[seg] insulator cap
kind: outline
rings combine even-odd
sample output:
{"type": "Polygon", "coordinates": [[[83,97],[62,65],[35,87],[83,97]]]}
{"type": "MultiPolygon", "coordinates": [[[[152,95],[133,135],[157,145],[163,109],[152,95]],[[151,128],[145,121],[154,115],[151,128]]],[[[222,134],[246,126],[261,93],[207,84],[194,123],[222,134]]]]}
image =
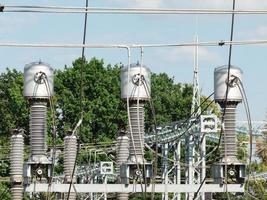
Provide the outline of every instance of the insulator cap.
{"type": "Polygon", "coordinates": [[[136,99],[143,100],[149,100],[150,98],[151,85],[150,80],[151,74],[150,70],[146,66],[142,66],[138,64],[131,64],[129,69],[128,66],[122,68],[121,71],[120,77],[121,81],[121,98],[123,99],[127,99],[127,97],[131,100],[138,100],[136,99]],[[129,76],[128,78],[128,74],[129,72],[129,76]]]}
{"type": "MultiPolygon", "coordinates": [[[[216,102],[220,102],[225,101],[226,95],[227,85],[228,71],[228,67],[227,65],[215,68],[214,73],[214,98],[216,102]]],[[[243,72],[240,68],[233,66],[232,65],[230,69],[229,84],[228,93],[227,97],[227,101],[237,102],[241,102],[242,100],[242,95],[237,85],[237,82],[239,78],[242,82],[243,76],[243,72]]]]}
{"type": "Polygon", "coordinates": [[[23,93],[26,98],[31,99],[49,99],[52,95],[53,97],[54,89],[54,76],[52,67],[48,64],[41,62],[32,62],[34,63],[27,64],[24,69],[24,89],[23,93]]]}

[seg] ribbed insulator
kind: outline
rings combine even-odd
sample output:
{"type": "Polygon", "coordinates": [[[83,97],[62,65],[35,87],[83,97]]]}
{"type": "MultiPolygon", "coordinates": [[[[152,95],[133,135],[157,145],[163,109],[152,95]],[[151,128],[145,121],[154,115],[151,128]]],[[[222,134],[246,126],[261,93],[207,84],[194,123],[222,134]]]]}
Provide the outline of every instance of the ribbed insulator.
{"type": "Polygon", "coordinates": [[[46,148],[45,141],[47,125],[47,103],[45,102],[33,102],[30,108],[30,131],[31,151],[31,155],[34,156],[40,156],[45,155],[46,148]]]}
{"type": "MultiPolygon", "coordinates": [[[[16,134],[12,134],[11,139],[11,143],[10,162],[10,172],[11,178],[15,176],[21,177],[21,181],[22,181],[23,169],[23,158],[24,144],[23,137],[22,133],[18,133],[16,134]]],[[[17,182],[16,180],[15,182],[17,182]]],[[[19,180],[18,182],[20,182],[19,180]]]]}
{"type": "MultiPolygon", "coordinates": [[[[129,156],[129,140],[128,136],[122,133],[117,137],[117,166],[116,170],[119,176],[120,174],[120,165],[127,162],[127,160],[129,156]]],[[[116,199],[121,200],[128,200],[129,194],[127,193],[117,193],[116,199]]],[[[119,178],[118,183],[120,183],[120,179],[119,178]]]]}
{"type": "Polygon", "coordinates": [[[234,103],[228,102],[230,103],[227,103],[225,112],[224,121],[224,126],[225,128],[224,135],[222,138],[222,146],[223,152],[222,150],[223,155],[222,156],[226,158],[228,160],[235,160],[236,156],[237,143],[236,142],[236,133],[235,129],[236,121],[235,117],[236,115],[236,109],[237,103],[233,102],[234,103]]]}
{"type": "Polygon", "coordinates": [[[129,156],[129,139],[127,135],[122,135],[122,134],[117,137],[117,163],[118,167],[117,167],[119,171],[119,167],[122,163],[126,163],[129,156]]]}
{"type": "Polygon", "coordinates": [[[131,131],[129,131],[130,145],[130,161],[137,163],[143,163],[144,151],[144,103],[142,102],[139,103],[139,107],[137,107],[137,102],[135,101],[130,103],[130,113],[131,127],[131,131]],[[131,133],[132,131],[132,136],[130,135],[131,133]],[[133,142],[132,140],[133,138],[133,142]],[[134,147],[135,145],[135,149],[134,147]]]}
{"type": "MultiPolygon", "coordinates": [[[[76,136],[72,135],[68,136],[65,136],[64,141],[64,166],[65,182],[70,184],[73,171],[75,165],[77,150],[77,140],[76,136]]],[[[75,192],[71,192],[69,196],[69,200],[75,200],[76,198],[76,194],[75,192]]],[[[64,199],[67,199],[67,195],[66,193],[64,199]]],[[[76,180],[73,180],[73,184],[75,181],[76,180]]],[[[74,177],[75,179],[75,176],[74,177]]]]}
{"type": "Polygon", "coordinates": [[[119,200],[128,200],[129,198],[129,193],[117,193],[116,199],[119,200]]]}
{"type": "Polygon", "coordinates": [[[76,136],[66,136],[64,139],[64,172],[65,176],[71,176],[72,174],[75,163],[77,151],[77,140],[76,136]]]}
{"type": "Polygon", "coordinates": [[[12,185],[11,188],[11,194],[12,200],[22,200],[23,198],[23,189],[22,185],[12,185]]]}

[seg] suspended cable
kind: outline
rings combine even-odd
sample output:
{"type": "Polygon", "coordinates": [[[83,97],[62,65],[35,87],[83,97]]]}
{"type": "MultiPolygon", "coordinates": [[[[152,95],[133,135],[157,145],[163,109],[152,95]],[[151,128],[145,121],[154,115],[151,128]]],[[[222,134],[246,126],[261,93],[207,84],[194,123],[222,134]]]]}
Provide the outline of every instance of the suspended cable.
{"type": "Polygon", "coordinates": [[[267,43],[267,39],[265,40],[249,40],[229,41],[225,40],[215,41],[196,42],[182,43],[173,43],[151,44],[74,44],[68,43],[70,44],[63,43],[65,44],[55,43],[27,43],[5,42],[0,42],[0,46],[5,47],[10,47],[31,48],[84,48],[108,48],[141,48],[141,47],[145,48],[174,47],[189,47],[200,46],[205,47],[220,46],[241,45],[239,46],[246,45],[266,45],[267,43]]]}
{"type": "MultiPolygon", "coordinates": [[[[232,14],[231,22],[230,37],[230,42],[228,58],[228,70],[227,77],[225,98],[223,103],[224,105],[223,112],[221,118],[221,128],[218,145],[217,146],[215,149],[218,150],[220,146],[222,135],[224,131],[224,123],[226,111],[227,103],[228,99],[229,87],[230,73],[231,67],[232,49],[232,45],[234,29],[234,22],[235,16],[233,11],[232,14]]],[[[225,183],[226,187],[227,199],[230,199],[227,187],[227,164],[225,161],[224,175],[225,173],[225,183]]],[[[233,5],[232,10],[235,11],[235,0],[233,0],[233,5]]],[[[203,185],[204,184],[201,184],[198,190],[199,192],[203,185]]],[[[227,156],[227,150],[225,146],[225,156],[227,156]]],[[[227,161],[227,158],[226,159],[227,161]]],[[[197,193],[196,194],[197,196],[197,193]]]]}
{"type": "Polygon", "coordinates": [[[236,80],[237,78],[237,85],[241,94],[243,99],[244,99],[244,105],[246,113],[248,126],[249,136],[249,159],[248,170],[247,187],[247,194],[251,196],[252,196],[249,191],[249,187],[251,174],[251,170],[252,154],[252,124],[251,119],[250,110],[246,94],[243,84],[239,77],[235,77],[236,80]]]}
{"type": "Polygon", "coordinates": [[[48,181],[48,191],[47,200],[49,200],[51,193],[51,187],[54,174],[55,159],[56,155],[56,121],[55,117],[56,118],[54,111],[55,111],[54,107],[53,96],[52,98],[52,93],[49,81],[48,82],[48,78],[45,73],[44,75],[43,73],[43,77],[44,81],[48,96],[49,96],[49,101],[51,113],[52,119],[52,160],[51,173],[51,177],[48,181]]]}
{"type": "MultiPolygon", "coordinates": [[[[142,82],[142,74],[143,60],[144,52],[143,47],[140,48],[141,52],[141,55],[139,71],[140,79],[138,83],[137,100],[137,119],[138,131],[139,141],[142,147],[141,149],[142,155],[143,165],[142,169],[145,174],[146,171],[145,160],[144,156],[144,154],[145,156],[143,147],[144,145],[144,137],[141,136],[140,112],[140,108],[139,110],[140,104],[140,89],[142,82]]],[[[146,199],[147,182],[146,175],[142,177],[141,184],[143,184],[143,178],[144,180],[145,187],[144,192],[144,199],[146,199]]],[[[144,124],[143,125],[144,127],[144,124]]]]}
{"type": "Polygon", "coordinates": [[[253,15],[260,14],[267,14],[267,9],[240,9],[236,10],[224,9],[190,9],[192,8],[184,9],[178,9],[145,8],[118,8],[112,7],[114,8],[100,7],[75,7],[53,6],[30,6],[2,5],[2,12],[26,13],[59,13],[57,14],[64,13],[81,14],[85,13],[94,14],[153,14],[153,15],[157,14],[162,15],[162,14],[166,15],[183,14],[203,14],[207,15],[212,14],[222,15],[237,14],[255,14],[253,15]]]}
{"type": "MultiPolygon", "coordinates": [[[[84,74],[84,65],[86,64],[85,53],[85,46],[84,46],[86,42],[87,24],[87,12],[86,11],[85,16],[84,18],[83,37],[83,45],[82,49],[81,56],[82,61],[80,69],[80,119],[79,121],[81,122],[79,126],[80,134],[82,133],[82,123],[84,112],[84,104],[83,106],[84,100],[84,90],[83,86],[84,74]]],[[[71,180],[69,186],[69,188],[67,196],[67,200],[69,200],[70,196],[71,188],[73,184],[73,179],[75,172],[76,168],[77,158],[79,153],[80,147],[79,143],[78,141],[78,146],[76,154],[75,162],[71,176],[71,180]]],[[[88,3],[88,0],[86,0],[86,10],[87,11],[88,3]]]]}
{"type": "MultiPolygon", "coordinates": [[[[135,142],[133,135],[131,120],[130,109],[130,98],[129,96],[130,84],[127,84],[126,92],[127,94],[126,100],[127,112],[128,122],[128,126],[130,137],[130,138],[132,142],[133,149],[136,162],[138,161],[137,156],[135,142]]],[[[130,81],[130,74],[131,56],[131,48],[127,47],[128,67],[127,65],[127,83],[131,82],[130,81]]],[[[141,173],[140,174],[139,178],[141,179],[141,189],[143,198],[143,200],[145,196],[142,181],[142,173],[141,173]]],[[[141,172],[139,165],[137,162],[137,170],[140,172],[141,172]]]]}

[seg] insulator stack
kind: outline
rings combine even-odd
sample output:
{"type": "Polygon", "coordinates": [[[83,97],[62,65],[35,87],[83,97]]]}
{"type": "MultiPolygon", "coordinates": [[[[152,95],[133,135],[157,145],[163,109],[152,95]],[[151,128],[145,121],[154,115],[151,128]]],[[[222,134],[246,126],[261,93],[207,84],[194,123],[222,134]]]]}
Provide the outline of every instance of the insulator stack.
{"type": "Polygon", "coordinates": [[[150,99],[150,92],[151,88],[150,81],[151,72],[147,67],[136,64],[132,64],[121,69],[121,98],[128,101],[129,109],[129,114],[128,118],[130,119],[129,124],[130,153],[128,161],[135,163],[144,164],[144,107],[144,103],[150,99]]]}
{"type": "Polygon", "coordinates": [[[23,180],[23,156],[24,148],[23,133],[17,130],[13,130],[12,132],[11,141],[10,163],[10,167],[11,187],[11,191],[12,199],[15,200],[22,200],[23,190],[22,184],[23,180]]]}
{"type": "Polygon", "coordinates": [[[22,200],[23,198],[23,188],[21,184],[20,185],[14,184],[16,185],[12,185],[11,188],[11,196],[12,200],[22,200]]]}
{"type": "Polygon", "coordinates": [[[67,177],[66,182],[70,182],[71,181],[71,177],[73,172],[73,169],[75,165],[77,150],[77,140],[76,136],[72,135],[68,136],[67,135],[64,139],[64,172],[66,179],[67,177]]]}
{"type": "MultiPolygon", "coordinates": [[[[120,174],[120,168],[121,164],[126,163],[129,156],[129,140],[128,136],[124,133],[120,133],[118,137],[117,138],[117,168],[116,170],[117,174],[120,174]]],[[[117,198],[115,199],[122,200],[128,200],[129,196],[129,194],[127,193],[117,193],[117,198]]],[[[119,181],[118,179],[118,183],[121,183],[120,179],[119,181]]]]}
{"type": "Polygon", "coordinates": [[[224,137],[222,137],[222,145],[223,153],[229,162],[233,160],[235,160],[236,154],[237,156],[236,143],[236,132],[235,128],[236,120],[236,109],[237,103],[233,102],[234,103],[228,102],[226,105],[226,107],[224,119],[224,126],[225,130],[224,133],[224,137]]]}
{"type": "Polygon", "coordinates": [[[129,137],[124,133],[120,133],[120,134],[117,138],[117,159],[116,157],[117,161],[117,170],[116,170],[119,175],[119,173],[120,165],[127,162],[127,160],[129,156],[129,137]]]}
{"type": "Polygon", "coordinates": [[[131,161],[135,163],[143,163],[144,155],[144,103],[142,102],[140,102],[138,106],[136,102],[131,102],[130,105],[130,114],[131,126],[131,130],[132,136],[129,136],[131,140],[130,141],[130,161],[131,161]]]}
{"type": "MultiPolygon", "coordinates": [[[[76,160],[77,148],[77,140],[76,136],[72,135],[67,135],[69,136],[65,136],[64,141],[64,165],[65,183],[75,183],[76,181],[76,176],[73,175],[73,179],[72,180],[72,175],[76,160]]],[[[69,200],[75,200],[76,198],[76,194],[75,192],[71,192],[69,196],[69,200]]],[[[67,194],[65,194],[65,199],[67,199],[67,194]]]]}
{"type": "Polygon", "coordinates": [[[34,62],[29,64],[25,66],[24,71],[24,89],[23,93],[25,98],[27,98],[30,103],[30,125],[31,157],[30,161],[34,163],[47,163],[47,158],[45,154],[46,152],[46,146],[45,142],[47,125],[47,107],[49,100],[53,95],[54,85],[54,77],[53,70],[50,65],[47,64],[40,61],[41,62],[34,62]]]}
{"type": "MultiPolygon", "coordinates": [[[[17,133],[14,131],[11,137],[11,147],[10,160],[11,164],[10,169],[10,173],[11,177],[20,177],[22,180],[23,171],[23,158],[24,144],[23,137],[22,133],[17,133]]],[[[21,180],[20,180],[21,183],[23,181],[21,180]]]]}
{"type": "Polygon", "coordinates": [[[239,81],[242,81],[243,73],[241,69],[237,67],[233,66],[230,67],[229,78],[228,82],[228,66],[224,66],[215,68],[214,75],[214,95],[215,101],[219,103],[222,109],[223,114],[225,108],[224,125],[225,129],[222,138],[222,149],[223,149],[222,153],[223,161],[228,163],[232,163],[237,161],[236,156],[236,151],[237,147],[236,140],[236,134],[235,130],[236,120],[235,122],[236,110],[237,104],[242,101],[242,94],[237,85],[239,81]],[[228,92],[228,94],[225,93],[228,92]]]}
{"type": "Polygon", "coordinates": [[[30,122],[31,148],[31,154],[33,161],[36,158],[40,157],[45,155],[46,149],[46,142],[45,144],[46,139],[47,123],[47,103],[42,101],[35,101],[31,103],[30,112],[30,122]]]}

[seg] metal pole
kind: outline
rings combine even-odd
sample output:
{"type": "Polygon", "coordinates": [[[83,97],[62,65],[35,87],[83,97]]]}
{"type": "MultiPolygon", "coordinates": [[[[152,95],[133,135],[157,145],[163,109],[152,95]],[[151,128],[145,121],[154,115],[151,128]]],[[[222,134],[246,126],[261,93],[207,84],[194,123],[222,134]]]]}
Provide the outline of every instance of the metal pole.
{"type": "MultiPolygon", "coordinates": [[[[176,184],[180,184],[181,182],[181,168],[180,164],[181,154],[180,155],[181,149],[181,142],[182,141],[178,140],[175,146],[175,163],[176,167],[175,176],[175,182],[176,184]]],[[[175,200],[180,200],[181,198],[181,194],[179,193],[175,193],[175,200]]]]}
{"type": "MultiPolygon", "coordinates": [[[[195,173],[194,166],[194,158],[195,154],[194,147],[194,139],[193,134],[189,134],[187,141],[188,139],[186,146],[187,144],[187,161],[188,167],[186,175],[187,175],[187,184],[192,185],[194,184],[194,171],[195,173]]],[[[189,200],[193,200],[194,196],[194,193],[189,193],[187,194],[186,195],[186,199],[189,200]]]]}
{"type": "MultiPolygon", "coordinates": [[[[168,184],[168,143],[166,143],[162,145],[163,156],[162,165],[162,172],[163,172],[162,176],[163,184],[168,184]]],[[[166,190],[162,195],[162,200],[168,200],[168,191],[166,190]]]]}
{"type": "MultiPolygon", "coordinates": [[[[205,133],[202,133],[201,151],[201,178],[200,176],[201,180],[201,184],[203,182],[206,177],[206,137],[205,133]]],[[[205,193],[203,192],[199,195],[201,195],[201,199],[204,200],[205,200],[205,193]]]]}
{"type": "MultiPolygon", "coordinates": [[[[105,175],[104,180],[105,188],[107,185],[107,175],[106,177],[105,175]]],[[[107,193],[105,191],[104,196],[104,200],[107,200],[107,193]]]]}

